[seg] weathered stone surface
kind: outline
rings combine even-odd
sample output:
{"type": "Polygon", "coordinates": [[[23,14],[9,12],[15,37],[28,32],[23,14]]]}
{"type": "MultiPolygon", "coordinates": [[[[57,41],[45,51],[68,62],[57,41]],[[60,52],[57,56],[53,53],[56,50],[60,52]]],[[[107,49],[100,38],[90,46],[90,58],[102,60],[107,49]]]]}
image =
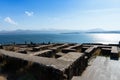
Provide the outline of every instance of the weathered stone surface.
{"type": "Polygon", "coordinates": [[[51,45],[43,45],[39,46],[40,51],[41,50],[48,49],[49,46],[53,46],[51,45]]]}
{"type": "Polygon", "coordinates": [[[75,75],[80,75],[82,73],[86,66],[87,62],[87,59],[86,61],[84,57],[86,56],[82,53],[71,52],[69,53],[68,53],[65,55],[57,59],[60,59],[58,60],[71,61],[72,62],[69,68],[65,71],[68,76],[68,79],[70,79],[75,75]]]}
{"type": "Polygon", "coordinates": [[[33,65],[30,66],[28,70],[29,73],[29,71],[31,72],[35,75],[33,76],[36,76],[38,80],[40,79],[49,80],[64,80],[68,77],[64,75],[66,74],[65,72],[66,70],[64,69],[66,69],[70,66],[71,62],[70,61],[66,61],[50,58],[46,58],[34,56],[30,56],[29,54],[29,56],[25,54],[22,54],[8,51],[2,50],[0,50],[0,52],[1,58],[6,59],[9,64],[10,65],[6,64],[9,65],[6,67],[10,70],[17,69],[15,70],[19,69],[22,65],[21,65],[24,61],[31,62],[32,62],[33,65]],[[17,64],[18,68],[16,68],[16,66],[15,62],[16,63],[20,64],[18,66],[17,64]],[[45,76],[49,76],[50,77],[45,77],[45,76]],[[13,65],[10,67],[8,66],[13,65]]]}
{"type": "MultiPolygon", "coordinates": [[[[45,49],[49,49],[50,47],[56,46],[57,44],[40,45],[41,46],[33,47],[33,51],[36,50],[38,51],[38,50],[45,50],[45,49]]],[[[60,45],[58,44],[58,45],[60,45]]]]}
{"type": "Polygon", "coordinates": [[[57,58],[61,57],[65,55],[65,53],[59,52],[57,54],[56,52],[55,58],[57,58]]]}
{"type": "Polygon", "coordinates": [[[65,44],[61,45],[50,48],[50,50],[52,50],[56,53],[60,51],[61,49],[69,46],[69,44],[65,44]]]}
{"type": "Polygon", "coordinates": [[[56,54],[51,50],[44,50],[42,51],[36,52],[32,54],[29,55],[33,56],[37,56],[48,57],[52,57],[56,54]]]}
{"type": "Polygon", "coordinates": [[[77,44],[72,47],[70,48],[73,49],[78,49],[82,47],[82,45],[81,44],[77,44]]]}
{"type": "Polygon", "coordinates": [[[111,59],[118,60],[119,59],[119,55],[117,46],[112,46],[110,57],[111,59]]]}
{"type": "Polygon", "coordinates": [[[110,56],[110,54],[111,48],[101,48],[101,55],[106,56],[110,56]]]}
{"type": "Polygon", "coordinates": [[[80,44],[76,44],[72,45],[68,44],[70,45],[65,47],[67,48],[63,48],[62,51],[64,53],[73,52],[77,52],[79,48],[80,51],[81,45],[80,44]]]}
{"type": "Polygon", "coordinates": [[[89,59],[91,57],[94,52],[97,48],[97,46],[93,46],[91,47],[86,50],[85,49],[85,54],[89,59]]]}
{"type": "Polygon", "coordinates": [[[71,80],[119,80],[120,78],[119,74],[120,76],[120,70],[119,72],[120,68],[120,60],[116,61],[112,60],[111,61],[109,57],[97,56],[93,62],[92,61],[91,66],[88,66],[81,76],[77,76],[73,77],[73,79],[71,80]]]}
{"type": "Polygon", "coordinates": [[[39,51],[40,49],[40,47],[33,47],[32,50],[35,51],[39,51]]]}
{"type": "Polygon", "coordinates": [[[65,55],[59,58],[61,60],[67,61],[71,61],[74,62],[75,61],[82,56],[84,56],[84,54],[82,53],[72,52],[70,52],[65,55]]]}
{"type": "Polygon", "coordinates": [[[3,50],[0,49],[0,55],[5,57],[9,56],[7,57],[15,58],[23,60],[28,60],[26,61],[34,62],[40,64],[49,65],[49,66],[53,65],[57,65],[55,66],[57,69],[61,69],[65,67],[65,65],[68,65],[70,63],[65,61],[64,61],[52,58],[47,58],[43,57],[33,56],[25,54],[22,54],[14,52],[3,50]]]}
{"type": "Polygon", "coordinates": [[[22,53],[27,54],[26,48],[18,48],[20,49],[16,51],[19,53],[22,53]]]}
{"type": "MultiPolygon", "coordinates": [[[[78,76],[82,74],[82,75],[84,74],[83,72],[88,65],[92,65],[90,64],[95,60],[92,58],[96,58],[101,52],[102,55],[100,56],[108,55],[112,59],[118,60],[119,57],[117,47],[118,49],[117,45],[98,44],[73,44],[65,43],[67,44],[62,43],[58,44],[57,43],[55,44],[29,44],[29,46],[28,46],[24,44],[18,45],[19,44],[13,45],[3,45],[3,49],[0,49],[0,74],[7,73],[6,75],[10,75],[11,78],[12,76],[12,80],[23,80],[22,76],[23,77],[27,76],[28,78],[32,78],[27,80],[66,80],[71,80],[73,76],[78,76]],[[25,52],[28,54],[21,54],[25,52]],[[22,79],[17,79],[20,78],[22,79]],[[7,50],[9,51],[6,51],[7,50]],[[11,52],[12,51],[14,52],[11,52]]],[[[85,80],[83,79],[79,77],[78,80],[85,80]]],[[[9,80],[9,76],[6,78],[9,80]]],[[[87,78],[84,79],[88,80],[87,78]]]]}
{"type": "Polygon", "coordinates": [[[82,45],[78,44],[74,45],[73,45],[66,48],[64,49],[77,49],[81,48],[82,45]]]}

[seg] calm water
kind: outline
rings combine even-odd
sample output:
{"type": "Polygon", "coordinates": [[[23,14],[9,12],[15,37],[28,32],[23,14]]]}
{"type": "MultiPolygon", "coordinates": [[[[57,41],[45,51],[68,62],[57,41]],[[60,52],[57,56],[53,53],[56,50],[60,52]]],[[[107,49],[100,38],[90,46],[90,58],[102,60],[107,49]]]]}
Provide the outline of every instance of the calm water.
{"type": "Polygon", "coordinates": [[[24,34],[26,35],[20,34],[22,35],[18,34],[17,35],[13,34],[15,35],[0,35],[0,43],[2,44],[15,42],[18,43],[24,43],[25,41],[29,42],[31,41],[36,43],[45,42],[50,42],[48,41],[53,42],[65,42],[80,43],[118,43],[120,39],[120,34],[24,34]]]}

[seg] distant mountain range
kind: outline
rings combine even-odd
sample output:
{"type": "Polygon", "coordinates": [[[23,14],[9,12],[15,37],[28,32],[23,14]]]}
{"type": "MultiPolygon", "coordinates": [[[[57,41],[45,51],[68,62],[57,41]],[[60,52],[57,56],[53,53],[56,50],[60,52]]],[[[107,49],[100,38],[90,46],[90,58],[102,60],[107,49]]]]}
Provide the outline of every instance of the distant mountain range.
{"type": "Polygon", "coordinates": [[[74,31],[79,32],[79,31],[74,30],[76,31],[72,30],[20,30],[8,31],[2,30],[4,31],[0,31],[0,34],[36,34],[41,33],[48,34],[61,33],[65,33],[76,32],[74,31]]]}
{"type": "Polygon", "coordinates": [[[100,32],[94,31],[95,32],[90,31],[92,32],[85,32],[88,33],[116,33],[120,34],[120,31],[98,31],[100,32]]]}
{"type": "Polygon", "coordinates": [[[109,30],[104,30],[100,28],[95,28],[97,29],[92,29],[85,32],[88,33],[120,33],[120,30],[111,30],[107,31],[109,30]]]}
{"type": "Polygon", "coordinates": [[[30,34],[34,33],[38,33],[39,31],[26,30],[17,30],[11,31],[7,31],[3,30],[5,31],[0,31],[0,34],[28,34],[32,33],[30,34]]]}
{"type": "Polygon", "coordinates": [[[120,34],[120,31],[119,30],[117,31],[118,30],[108,31],[101,29],[90,29],[92,30],[83,31],[79,31],[67,32],[61,34],[74,34],[87,33],[115,33],[120,34]]]}
{"type": "Polygon", "coordinates": [[[78,30],[21,30],[7,31],[0,31],[0,34],[33,34],[44,33],[48,34],[46,33],[51,34],[55,33],[68,34],[74,34],[87,33],[120,33],[120,31],[107,31],[102,29],[96,28],[97,29],[93,29],[84,31],[80,30],[82,31],[78,30]]]}

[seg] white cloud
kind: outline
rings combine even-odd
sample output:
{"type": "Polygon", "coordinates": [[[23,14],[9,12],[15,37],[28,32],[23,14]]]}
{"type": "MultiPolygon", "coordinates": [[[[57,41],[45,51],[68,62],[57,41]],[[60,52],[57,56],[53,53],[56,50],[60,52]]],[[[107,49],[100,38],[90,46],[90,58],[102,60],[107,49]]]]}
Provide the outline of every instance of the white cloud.
{"type": "Polygon", "coordinates": [[[9,17],[7,17],[3,20],[6,22],[14,25],[17,25],[17,23],[9,17]]]}
{"type": "Polygon", "coordinates": [[[25,11],[25,14],[28,16],[33,16],[34,12],[31,12],[25,11]]]}

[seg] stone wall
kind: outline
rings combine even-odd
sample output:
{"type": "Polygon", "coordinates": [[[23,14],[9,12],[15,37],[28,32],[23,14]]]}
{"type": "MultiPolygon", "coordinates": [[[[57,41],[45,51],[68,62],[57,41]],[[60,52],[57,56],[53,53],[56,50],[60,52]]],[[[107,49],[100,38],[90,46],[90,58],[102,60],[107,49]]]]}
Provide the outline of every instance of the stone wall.
{"type": "Polygon", "coordinates": [[[55,59],[41,58],[43,57],[32,56],[32,57],[25,54],[22,54],[8,51],[2,50],[0,50],[0,60],[2,64],[5,60],[5,62],[3,66],[1,66],[1,71],[2,69],[1,73],[8,73],[13,74],[13,75],[15,79],[12,80],[16,80],[20,75],[20,74],[29,73],[33,75],[36,79],[37,80],[41,80],[39,79],[46,80],[66,80],[67,77],[65,76],[64,72],[66,68],[67,67],[72,63],[68,61],[64,61],[55,59]],[[23,72],[18,72],[21,71],[22,68],[23,70],[23,72]],[[31,64],[31,65],[29,64],[30,62],[31,64]]]}
{"type": "Polygon", "coordinates": [[[86,61],[84,53],[81,53],[72,52],[68,53],[65,55],[57,59],[60,59],[58,60],[71,61],[72,62],[70,66],[68,67],[70,68],[66,68],[65,73],[68,77],[67,79],[69,80],[74,76],[80,75],[84,70],[86,68],[87,64],[87,59],[86,61]]]}
{"type": "Polygon", "coordinates": [[[85,50],[85,54],[88,58],[89,59],[98,47],[97,46],[93,46],[85,50]]]}
{"type": "MultiPolygon", "coordinates": [[[[70,44],[66,43],[68,44],[56,44],[40,45],[27,47],[26,45],[14,46],[18,48],[15,52],[15,50],[11,51],[10,50],[6,51],[3,45],[3,49],[0,49],[0,74],[7,74],[8,76],[8,80],[25,80],[22,78],[26,78],[26,76],[30,76],[27,78],[32,78],[27,80],[71,80],[73,76],[78,76],[82,74],[82,73],[88,65],[88,63],[91,59],[94,55],[94,57],[99,55],[99,53],[102,53],[102,56],[104,56],[108,55],[112,59],[118,60],[119,58],[118,47],[116,46],[104,45],[100,44],[81,44],[83,45],[77,44],[70,44]],[[23,52],[25,51],[26,53],[23,52]],[[21,47],[22,46],[24,47],[21,47]],[[11,78],[13,79],[10,79],[11,78]]],[[[6,47],[9,48],[9,45],[6,47]]],[[[12,48],[14,47],[13,45],[12,48]]],[[[11,49],[11,46],[10,47],[11,49]]]]}

